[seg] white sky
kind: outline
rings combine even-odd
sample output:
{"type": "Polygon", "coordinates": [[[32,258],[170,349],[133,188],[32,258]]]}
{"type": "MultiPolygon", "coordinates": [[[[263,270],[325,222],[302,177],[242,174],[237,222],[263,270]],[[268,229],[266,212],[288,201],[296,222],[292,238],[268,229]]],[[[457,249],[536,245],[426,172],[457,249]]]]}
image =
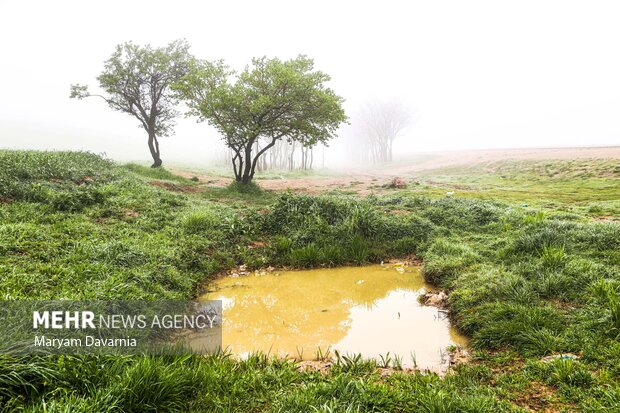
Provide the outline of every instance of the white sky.
{"type": "MultiPolygon", "coordinates": [[[[68,99],[70,83],[85,83],[97,91],[96,77],[116,44],[131,40],[139,44],[163,45],[176,38],[187,38],[195,56],[210,59],[223,58],[234,67],[242,68],[254,55],[287,58],[303,53],[315,59],[317,67],[333,76],[331,86],[346,99],[346,111],[352,116],[365,102],[380,98],[398,98],[417,110],[418,121],[396,145],[398,151],[479,148],[609,145],[620,145],[620,2],[616,1],[343,1],[62,1],[0,0],[0,96],[0,147],[57,148],[87,149],[121,159],[151,160],[146,147],[146,135],[130,116],[110,110],[103,101],[93,99],[81,101],[68,99]]],[[[181,119],[175,136],[162,140],[162,159],[201,162],[213,155],[219,137],[205,125],[181,119]]],[[[347,147],[335,141],[332,153],[347,147]]]]}

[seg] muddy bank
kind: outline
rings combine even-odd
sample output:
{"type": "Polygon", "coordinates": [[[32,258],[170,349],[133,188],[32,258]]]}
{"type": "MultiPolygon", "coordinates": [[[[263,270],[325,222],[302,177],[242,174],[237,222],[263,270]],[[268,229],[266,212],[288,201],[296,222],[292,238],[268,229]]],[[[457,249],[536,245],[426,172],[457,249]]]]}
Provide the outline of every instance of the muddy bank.
{"type": "Polygon", "coordinates": [[[447,292],[442,290],[437,292],[433,291],[430,291],[423,294],[420,299],[421,302],[426,305],[436,307],[442,310],[447,310],[449,305],[448,296],[447,292]]]}

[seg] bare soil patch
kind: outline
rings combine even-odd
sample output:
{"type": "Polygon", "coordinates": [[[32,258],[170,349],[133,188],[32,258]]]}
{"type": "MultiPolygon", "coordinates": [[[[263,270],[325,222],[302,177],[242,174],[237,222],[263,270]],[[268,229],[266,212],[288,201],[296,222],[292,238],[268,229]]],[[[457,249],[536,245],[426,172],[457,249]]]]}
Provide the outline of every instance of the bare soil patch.
{"type": "Polygon", "coordinates": [[[150,181],[149,183],[150,185],[159,187],[170,191],[190,193],[201,192],[200,188],[196,186],[186,185],[178,185],[173,183],[161,181],[150,181]]]}
{"type": "MultiPolygon", "coordinates": [[[[614,147],[553,148],[513,149],[473,150],[430,153],[423,154],[409,161],[403,160],[391,165],[374,168],[370,168],[341,171],[341,175],[336,177],[295,177],[283,179],[261,179],[255,180],[262,188],[275,191],[290,191],[309,194],[316,194],[332,191],[340,191],[353,192],[363,196],[391,192],[389,187],[395,179],[407,181],[407,177],[421,172],[456,166],[470,166],[498,161],[541,160],[608,159],[620,159],[620,146],[614,147]]],[[[171,172],[189,179],[197,177],[202,185],[198,186],[219,187],[225,187],[231,183],[232,177],[198,174],[194,172],[185,170],[175,170],[171,172]]]]}

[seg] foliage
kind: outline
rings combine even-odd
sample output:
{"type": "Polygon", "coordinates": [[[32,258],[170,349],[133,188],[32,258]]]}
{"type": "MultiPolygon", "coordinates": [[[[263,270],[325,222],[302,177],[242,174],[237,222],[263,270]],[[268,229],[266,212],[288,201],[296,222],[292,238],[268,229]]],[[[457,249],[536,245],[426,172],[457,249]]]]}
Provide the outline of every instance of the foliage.
{"type": "Polygon", "coordinates": [[[175,108],[178,102],[178,96],[171,89],[172,85],[187,73],[191,57],[188,51],[190,46],[183,40],[175,40],[165,47],[154,48],[149,45],[141,46],[128,42],[116,46],[115,51],[105,63],[103,72],[98,76],[99,85],[106,95],[90,94],[87,86],[76,84],[71,86],[71,98],[82,99],[86,97],[95,96],[103,98],[112,109],[128,114],[138,119],[140,126],[148,133],[148,146],[154,161],[152,167],[158,167],[162,164],[158,138],[171,135],[178,112],[175,108]]]}
{"type": "Polygon", "coordinates": [[[233,165],[236,181],[247,185],[253,178],[259,158],[279,141],[298,142],[305,146],[312,146],[320,142],[324,143],[333,137],[338,126],[347,119],[341,106],[343,100],[324,84],[331,79],[326,73],[314,70],[314,61],[304,56],[285,61],[263,57],[253,59],[251,65],[237,75],[221,61],[214,62],[202,61],[194,62],[190,71],[175,87],[184,98],[191,109],[190,113],[211,124],[220,132],[225,143],[234,152],[233,165]],[[255,148],[261,138],[267,143],[261,149],[255,148]],[[231,83],[228,79],[234,75],[236,79],[231,83]]]}
{"type": "Polygon", "coordinates": [[[453,197],[428,197],[405,190],[388,196],[361,198],[339,195],[274,194],[267,191],[241,193],[229,188],[199,192],[177,190],[194,183],[161,171],[133,165],[119,166],[90,153],[0,151],[0,296],[4,299],[127,299],[192,298],[204,282],[235,265],[247,264],[249,268],[272,265],[303,267],[377,262],[398,255],[415,254],[424,260],[426,278],[448,290],[451,321],[470,337],[473,363],[457,368],[443,379],[433,374],[397,374],[382,378],[370,363],[354,355],[341,356],[329,373],[300,372],[292,362],[254,355],[241,362],[227,356],[170,358],[144,357],[78,357],[0,358],[0,409],[7,411],[330,411],[518,411],[520,406],[531,410],[560,409],[602,412],[620,406],[620,254],[620,223],[596,222],[574,213],[564,217],[555,210],[531,213],[531,208],[491,201],[453,197]],[[543,355],[578,353],[579,360],[540,361],[543,355]],[[544,401],[530,395],[548,393],[544,401]]]}

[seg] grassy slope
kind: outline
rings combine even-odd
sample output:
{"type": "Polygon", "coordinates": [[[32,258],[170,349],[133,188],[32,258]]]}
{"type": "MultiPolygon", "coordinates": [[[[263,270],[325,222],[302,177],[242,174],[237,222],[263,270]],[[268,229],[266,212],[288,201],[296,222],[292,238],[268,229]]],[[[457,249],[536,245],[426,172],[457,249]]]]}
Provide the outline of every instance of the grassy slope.
{"type": "Polygon", "coordinates": [[[425,277],[451,291],[450,302],[455,323],[473,338],[474,360],[443,379],[433,375],[397,375],[381,379],[370,363],[344,360],[326,376],[313,372],[298,372],[292,364],[257,356],[240,363],[224,357],[196,358],[37,358],[25,360],[0,355],[0,406],[8,410],[45,411],[309,411],[311,405],[320,411],[511,411],[521,407],[595,411],[620,410],[620,224],[593,221],[585,217],[604,202],[607,215],[616,215],[619,196],[617,170],[604,162],[589,162],[591,175],[583,176],[574,165],[561,162],[549,164],[561,172],[547,177],[539,172],[540,165],[499,165],[495,174],[446,172],[443,185],[451,187],[461,179],[469,186],[464,197],[438,197],[447,189],[431,182],[382,197],[310,196],[261,192],[242,193],[231,189],[205,189],[188,180],[137,165],[117,166],[90,154],[0,151],[0,293],[4,299],[41,298],[178,298],[194,296],[202,282],[222,270],[241,263],[254,267],[269,265],[313,266],[368,262],[415,252],[425,260],[425,277]],[[543,355],[569,351],[581,354],[580,361],[539,362],[543,355]],[[593,183],[610,189],[598,197],[591,187],[593,183]],[[478,196],[500,198],[504,202],[470,199],[478,196]],[[503,180],[509,180],[516,191],[504,191],[503,180]],[[540,192],[527,187],[535,175],[540,192]]]}
{"type": "Polygon", "coordinates": [[[413,177],[412,191],[430,194],[444,195],[446,191],[453,191],[461,197],[484,199],[495,199],[513,203],[526,203],[535,206],[579,213],[594,217],[620,217],[620,166],[616,160],[600,160],[588,160],[520,161],[501,161],[481,163],[468,166],[447,167],[417,174],[413,177]]]}

